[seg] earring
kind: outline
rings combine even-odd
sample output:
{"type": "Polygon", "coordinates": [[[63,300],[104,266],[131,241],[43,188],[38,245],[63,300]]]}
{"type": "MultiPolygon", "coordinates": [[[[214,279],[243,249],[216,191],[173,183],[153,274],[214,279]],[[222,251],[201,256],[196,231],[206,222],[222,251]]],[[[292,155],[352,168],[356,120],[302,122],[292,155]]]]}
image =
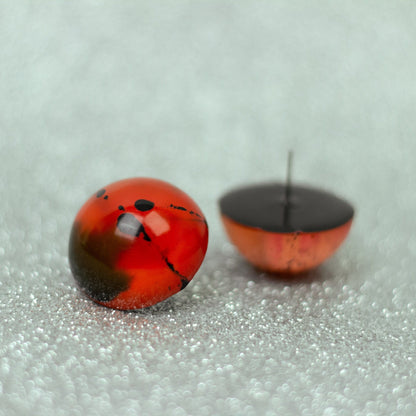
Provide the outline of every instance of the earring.
{"type": "Polygon", "coordinates": [[[316,267],[332,255],[344,241],[351,227],[354,214],[354,209],[349,203],[332,194],[315,188],[292,185],[291,180],[292,152],[289,152],[286,184],[270,183],[247,186],[227,193],[219,200],[221,216],[227,234],[243,256],[257,268],[270,272],[292,274],[304,272],[316,267]]]}
{"type": "Polygon", "coordinates": [[[148,178],[132,178],[113,183],[101,189],[82,206],[73,223],[69,244],[69,264],[76,281],[89,298],[100,304],[114,309],[131,310],[150,306],[162,301],[185,288],[199,268],[206,253],[208,242],[208,227],[205,218],[197,204],[186,194],[178,188],[164,181],[148,178]]]}

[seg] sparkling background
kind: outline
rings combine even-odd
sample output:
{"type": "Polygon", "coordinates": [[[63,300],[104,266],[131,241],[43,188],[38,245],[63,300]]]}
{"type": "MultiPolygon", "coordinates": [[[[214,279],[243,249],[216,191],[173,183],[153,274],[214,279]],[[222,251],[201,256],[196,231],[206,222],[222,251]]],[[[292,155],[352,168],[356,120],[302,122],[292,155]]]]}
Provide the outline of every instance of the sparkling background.
{"type": "Polygon", "coordinates": [[[0,415],[8,415],[244,415],[416,415],[416,195],[414,191],[416,139],[416,3],[383,0],[361,2],[321,1],[171,1],[158,2],[78,1],[68,2],[0,1],[0,330],[0,415]],[[206,261],[188,288],[160,305],[137,312],[116,312],[93,304],[76,288],[67,263],[67,242],[72,219],[87,197],[107,183],[129,176],[151,176],[168,180],[185,190],[197,201],[209,220],[211,237],[206,261]],[[224,191],[244,183],[284,178],[286,151],[295,150],[294,179],[333,191],[353,202],[358,211],[350,236],[337,255],[317,270],[300,279],[286,280],[253,271],[226,241],[217,212],[217,200],[224,191]]]}

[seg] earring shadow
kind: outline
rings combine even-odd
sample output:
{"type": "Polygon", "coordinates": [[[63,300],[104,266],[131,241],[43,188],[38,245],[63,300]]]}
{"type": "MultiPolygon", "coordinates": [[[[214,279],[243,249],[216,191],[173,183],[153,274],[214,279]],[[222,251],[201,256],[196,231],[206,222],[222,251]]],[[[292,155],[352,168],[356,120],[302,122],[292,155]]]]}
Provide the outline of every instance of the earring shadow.
{"type": "Polygon", "coordinates": [[[263,277],[271,282],[279,283],[283,283],[286,285],[291,285],[310,284],[320,282],[328,281],[332,279],[333,275],[328,267],[324,264],[314,269],[307,271],[299,273],[294,274],[286,273],[276,273],[266,272],[256,269],[259,275],[263,277]]]}

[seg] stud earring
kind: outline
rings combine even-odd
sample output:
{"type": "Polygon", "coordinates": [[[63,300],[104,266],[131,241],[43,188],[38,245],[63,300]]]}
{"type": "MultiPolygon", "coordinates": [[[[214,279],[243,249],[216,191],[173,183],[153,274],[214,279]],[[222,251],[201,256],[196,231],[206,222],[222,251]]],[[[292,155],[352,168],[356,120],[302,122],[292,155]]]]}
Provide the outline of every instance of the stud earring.
{"type": "Polygon", "coordinates": [[[208,243],[208,227],[205,218],[197,204],[186,194],[178,188],[161,180],[146,178],[133,178],[116,182],[104,187],[86,201],[78,213],[73,224],[69,244],[69,261],[71,270],[80,287],[91,299],[100,304],[111,308],[125,310],[138,309],[156,304],[185,288],[200,267],[206,252],[208,243]]]}
{"type": "Polygon", "coordinates": [[[221,216],[227,234],[243,256],[256,267],[269,272],[292,274],[304,272],[316,267],[332,255],[342,243],[349,232],[354,214],[354,209],[349,203],[332,194],[315,188],[292,185],[291,180],[292,152],[289,152],[286,184],[276,183],[269,183],[247,186],[227,193],[219,201],[221,216]]]}

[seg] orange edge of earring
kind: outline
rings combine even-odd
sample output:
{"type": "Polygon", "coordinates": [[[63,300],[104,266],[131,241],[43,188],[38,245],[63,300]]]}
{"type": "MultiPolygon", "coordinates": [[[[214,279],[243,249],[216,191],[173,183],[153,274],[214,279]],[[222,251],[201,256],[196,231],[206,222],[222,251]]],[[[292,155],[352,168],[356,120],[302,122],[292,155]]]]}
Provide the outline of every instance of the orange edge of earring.
{"type": "Polygon", "coordinates": [[[334,254],[348,234],[352,224],[352,219],[340,226],[327,230],[315,232],[304,232],[282,233],[265,231],[258,228],[246,226],[232,220],[225,215],[221,215],[222,220],[229,238],[245,258],[256,267],[267,272],[287,274],[294,274],[301,273],[314,268],[334,254]]]}

